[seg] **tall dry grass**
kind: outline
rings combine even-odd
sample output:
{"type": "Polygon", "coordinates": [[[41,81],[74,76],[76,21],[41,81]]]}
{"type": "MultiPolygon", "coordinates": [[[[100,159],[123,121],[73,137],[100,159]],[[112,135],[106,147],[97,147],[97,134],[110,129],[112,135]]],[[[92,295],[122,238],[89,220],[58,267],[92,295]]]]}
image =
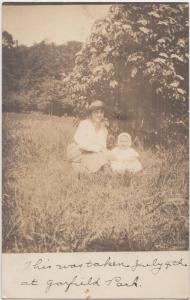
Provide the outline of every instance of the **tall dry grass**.
{"type": "Polygon", "coordinates": [[[91,175],[84,175],[79,178],[72,172],[70,164],[66,160],[66,147],[72,139],[74,130],[72,118],[60,117],[52,117],[36,114],[22,114],[8,113],[3,115],[3,200],[2,204],[3,218],[3,252],[45,252],[68,251],[121,251],[166,250],[180,250],[188,248],[188,164],[187,149],[183,146],[168,150],[159,149],[154,153],[150,150],[139,149],[144,168],[141,173],[134,175],[126,174],[122,176],[112,174],[107,170],[91,175]]]}

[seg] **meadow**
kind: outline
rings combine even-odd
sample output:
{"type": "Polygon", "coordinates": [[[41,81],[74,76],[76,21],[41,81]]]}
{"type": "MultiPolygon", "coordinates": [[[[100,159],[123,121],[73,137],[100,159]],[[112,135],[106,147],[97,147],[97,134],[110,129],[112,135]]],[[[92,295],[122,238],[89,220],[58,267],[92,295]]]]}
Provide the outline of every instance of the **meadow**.
{"type": "Polygon", "coordinates": [[[66,147],[71,141],[75,129],[73,118],[51,116],[34,113],[29,114],[3,113],[3,193],[2,208],[3,230],[3,252],[11,253],[28,252],[57,252],[90,251],[133,251],[156,250],[183,250],[188,248],[188,149],[182,145],[169,149],[157,148],[157,150],[145,149],[141,147],[137,149],[141,156],[143,171],[137,174],[114,175],[106,169],[96,174],[76,176],[66,158],[66,147]]]}

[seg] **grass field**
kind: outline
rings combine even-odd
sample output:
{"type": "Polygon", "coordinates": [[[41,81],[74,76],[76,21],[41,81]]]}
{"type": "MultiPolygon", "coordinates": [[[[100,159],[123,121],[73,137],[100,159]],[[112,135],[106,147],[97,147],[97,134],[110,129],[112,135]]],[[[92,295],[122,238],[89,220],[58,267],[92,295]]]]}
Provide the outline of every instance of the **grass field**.
{"type": "Polygon", "coordinates": [[[141,155],[144,168],[142,172],[136,175],[127,174],[120,176],[105,171],[92,175],[86,175],[79,178],[72,172],[70,164],[66,160],[66,147],[71,140],[75,129],[71,118],[40,115],[35,113],[27,114],[5,113],[3,117],[3,199],[2,203],[3,221],[3,252],[36,252],[79,251],[132,251],[155,250],[182,250],[188,248],[188,158],[187,149],[180,145],[174,149],[166,150],[160,149],[154,153],[150,150],[137,149],[141,155]]]}

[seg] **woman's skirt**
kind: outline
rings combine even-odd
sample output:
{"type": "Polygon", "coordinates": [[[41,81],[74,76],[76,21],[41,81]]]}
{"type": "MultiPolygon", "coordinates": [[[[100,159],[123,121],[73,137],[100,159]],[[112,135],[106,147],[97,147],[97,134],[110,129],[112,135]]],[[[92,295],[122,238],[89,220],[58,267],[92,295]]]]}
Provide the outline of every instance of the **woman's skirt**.
{"type": "Polygon", "coordinates": [[[73,169],[78,173],[94,173],[98,171],[105,165],[109,162],[108,161],[106,157],[102,152],[98,152],[98,153],[81,150],[76,143],[73,143],[68,145],[67,150],[67,157],[68,159],[72,164],[73,169]]]}

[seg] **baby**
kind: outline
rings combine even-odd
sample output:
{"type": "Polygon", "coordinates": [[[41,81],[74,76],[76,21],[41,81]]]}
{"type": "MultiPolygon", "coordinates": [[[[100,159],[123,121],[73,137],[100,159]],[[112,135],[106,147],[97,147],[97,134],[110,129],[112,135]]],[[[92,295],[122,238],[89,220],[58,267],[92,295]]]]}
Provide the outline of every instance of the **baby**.
{"type": "Polygon", "coordinates": [[[124,133],[119,134],[117,142],[117,147],[113,148],[111,151],[112,155],[113,154],[111,162],[111,167],[112,171],[120,173],[124,173],[126,171],[133,172],[137,172],[141,170],[142,170],[142,166],[139,160],[139,155],[131,146],[132,140],[131,142],[131,137],[128,133],[122,132],[124,133]]]}

